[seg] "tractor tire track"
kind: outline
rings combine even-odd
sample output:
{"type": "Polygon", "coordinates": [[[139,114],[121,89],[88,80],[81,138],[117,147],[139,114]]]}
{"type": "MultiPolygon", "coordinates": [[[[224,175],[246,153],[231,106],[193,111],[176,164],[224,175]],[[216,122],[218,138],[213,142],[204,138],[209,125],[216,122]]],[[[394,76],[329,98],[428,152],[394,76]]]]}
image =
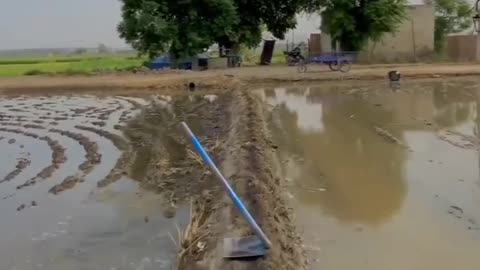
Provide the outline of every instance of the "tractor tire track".
{"type": "Polygon", "coordinates": [[[25,169],[31,164],[31,161],[28,159],[24,158],[20,158],[16,166],[14,167],[17,168],[5,176],[1,181],[0,179],[0,184],[13,180],[16,177],[25,169]]]}
{"type": "Polygon", "coordinates": [[[58,141],[54,140],[47,136],[40,136],[37,134],[31,132],[25,131],[19,129],[15,129],[0,127],[0,131],[23,135],[29,137],[43,141],[47,143],[50,148],[52,152],[51,157],[51,165],[48,166],[41,170],[38,174],[17,187],[18,190],[26,187],[31,186],[36,184],[38,180],[42,179],[46,179],[52,176],[53,172],[59,168],[61,164],[65,163],[67,161],[67,157],[65,155],[65,148],[60,145],[58,141]]]}
{"type": "Polygon", "coordinates": [[[114,167],[106,177],[98,182],[97,185],[99,187],[105,187],[117,181],[124,175],[128,174],[127,168],[128,168],[132,159],[132,152],[128,143],[125,139],[118,135],[111,133],[107,131],[91,127],[86,126],[76,125],[75,128],[86,131],[92,132],[109,140],[122,152],[114,167]]]}

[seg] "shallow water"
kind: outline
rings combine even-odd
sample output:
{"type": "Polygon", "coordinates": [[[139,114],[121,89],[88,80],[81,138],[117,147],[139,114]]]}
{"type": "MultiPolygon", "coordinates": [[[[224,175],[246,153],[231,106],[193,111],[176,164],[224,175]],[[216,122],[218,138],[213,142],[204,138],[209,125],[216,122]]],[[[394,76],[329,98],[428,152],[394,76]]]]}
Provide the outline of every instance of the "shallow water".
{"type": "Polygon", "coordinates": [[[173,220],[162,216],[161,197],[140,188],[136,182],[124,176],[121,180],[104,188],[97,188],[97,183],[106,177],[114,167],[122,152],[113,141],[94,132],[78,129],[77,124],[122,136],[118,127],[138,112],[138,105],[148,104],[151,97],[140,98],[133,97],[57,96],[30,96],[8,97],[0,97],[0,127],[8,129],[0,132],[0,180],[13,171],[21,157],[31,162],[10,181],[0,182],[0,269],[53,269],[143,269],[171,269],[176,257],[176,248],[170,236],[177,236],[177,226],[183,227],[189,214],[181,209],[173,220]],[[35,177],[42,169],[52,164],[52,150],[45,140],[25,136],[24,131],[56,140],[64,149],[67,160],[58,164],[51,176],[36,181],[33,185],[18,189],[20,185],[35,177]],[[101,162],[88,172],[82,172],[78,167],[86,160],[86,150],[76,139],[49,131],[53,128],[80,134],[97,144],[101,162]],[[58,195],[49,194],[49,189],[70,175],[83,175],[84,181],[58,195]],[[25,124],[40,127],[24,127],[25,124]],[[8,131],[14,129],[21,133],[8,131]]]}
{"type": "Polygon", "coordinates": [[[420,269],[425,270],[480,269],[480,154],[479,150],[480,102],[480,83],[473,81],[462,81],[405,83],[398,91],[392,91],[388,85],[379,84],[375,85],[340,87],[323,86],[262,89],[261,94],[272,110],[270,125],[274,139],[279,146],[278,152],[289,187],[298,225],[303,235],[312,269],[390,269],[420,269]],[[388,131],[389,136],[379,130],[388,131]]]}

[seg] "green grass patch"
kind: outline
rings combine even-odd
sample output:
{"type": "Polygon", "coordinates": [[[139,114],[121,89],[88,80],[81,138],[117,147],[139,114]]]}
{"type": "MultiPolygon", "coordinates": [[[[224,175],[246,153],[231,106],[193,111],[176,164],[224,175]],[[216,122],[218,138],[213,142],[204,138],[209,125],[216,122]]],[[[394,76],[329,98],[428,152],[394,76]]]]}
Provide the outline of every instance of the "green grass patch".
{"type": "Polygon", "coordinates": [[[273,55],[272,57],[271,64],[276,65],[282,65],[287,63],[286,57],[283,52],[276,51],[273,55]]]}
{"type": "MultiPolygon", "coordinates": [[[[242,64],[245,66],[254,66],[259,64],[260,63],[261,55],[261,49],[245,49],[241,51],[242,57],[242,64]]],[[[286,64],[286,60],[285,56],[282,51],[274,51],[271,62],[272,65],[282,65],[286,64]]]]}
{"type": "Polygon", "coordinates": [[[145,60],[146,59],[129,57],[91,57],[87,58],[71,58],[45,59],[31,60],[27,59],[11,60],[0,60],[0,77],[12,77],[26,75],[46,75],[51,74],[74,75],[84,75],[99,72],[130,70],[142,65],[145,60]]]}

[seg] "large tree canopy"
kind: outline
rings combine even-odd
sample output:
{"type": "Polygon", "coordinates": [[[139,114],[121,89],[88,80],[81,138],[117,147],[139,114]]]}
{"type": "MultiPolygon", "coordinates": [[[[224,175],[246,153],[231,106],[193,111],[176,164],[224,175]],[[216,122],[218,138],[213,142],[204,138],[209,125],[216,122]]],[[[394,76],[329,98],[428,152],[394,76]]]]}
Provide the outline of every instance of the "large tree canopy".
{"type": "Polygon", "coordinates": [[[256,46],[261,40],[262,27],[263,25],[278,38],[283,38],[285,32],[296,25],[295,16],[304,0],[121,0],[123,4],[122,9],[122,21],[118,27],[119,35],[142,54],[147,54],[151,57],[168,51],[176,57],[189,56],[196,54],[214,43],[218,43],[232,49],[237,45],[242,44],[249,46],[256,46]]]}
{"type": "Polygon", "coordinates": [[[435,48],[438,52],[442,51],[445,45],[445,37],[450,33],[455,33],[460,32],[472,27],[472,20],[473,12],[472,5],[466,0],[435,0],[435,9],[436,13],[435,20],[435,48]]]}
{"type": "Polygon", "coordinates": [[[304,0],[306,9],[309,12],[316,11],[320,13],[322,17],[322,30],[330,34],[333,41],[339,42],[342,50],[349,51],[359,51],[366,45],[369,40],[377,41],[386,33],[390,33],[395,32],[406,17],[407,0],[304,0]]]}
{"type": "Polygon", "coordinates": [[[118,27],[120,35],[124,39],[142,54],[148,54],[151,58],[162,52],[169,52],[178,57],[192,55],[211,45],[216,38],[234,36],[233,26],[237,23],[238,18],[233,5],[230,0],[133,0],[123,0],[122,13],[123,20],[118,27]]]}

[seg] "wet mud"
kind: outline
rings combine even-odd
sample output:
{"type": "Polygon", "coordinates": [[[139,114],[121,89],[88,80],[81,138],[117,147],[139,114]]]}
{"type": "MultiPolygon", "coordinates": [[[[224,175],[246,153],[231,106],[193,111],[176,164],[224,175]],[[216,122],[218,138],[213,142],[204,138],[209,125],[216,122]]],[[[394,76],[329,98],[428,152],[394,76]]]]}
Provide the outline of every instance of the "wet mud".
{"type": "Polygon", "coordinates": [[[51,193],[56,195],[66,190],[74,188],[77,183],[81,183],[85,181],[84,178],[75,176],[70,176],[66,178],[61,182],[61,183],[52,187],[49,191],[51,193]]]}
{"type": "Polygon", "coordinates": [[[79,143],[84,149],[86,153],[85,158],[87,159],[83,163],[79,165],[78,169],[85,174],[89,173],[93,168],[97,164],[101,163],[101,154],[98,153],[98,146],[96,142],[92,142],[89,138],[81,134],[68,131],[64,130],[54,129],[49,129],[49,131],[53,133],[57,133],[62,135],[73,139],[79,143]]]}
{"type": "MultiPolygon", "coordinates": [[[[117,134],[113,134],[105,130],[117,125],[111,118],[117,113],[123,115],[127,112],[130,114],[139,108],[125,105],[133,103],[122,99],[113,99],[105,104],[110,107],[103,107],[89,106],[77,108],[68,108],[68,106],[78,106],[73,103],[70,105],[65,102],[68,98],[59,103],[53,102],[47,102],[35,103],[30,106],[25,104],[25,108],[29,108],[32,110],[13,110],[18,115],[10,114],[13,105],[5,105],[4,108],[11,108],[0,112],[0,126],[9,127],[19,127],[23,129],[12,130],[14,129],[2,128],[6,132],[20,134],[36,139],[47,142],[52,150],[52,163],[43,169],[33,177],[16,187],[19,189],[36,184],[38,180],[43,179],[50,178],[54,173],[67,159],[60,143],[55,141],[48,136],[38,135],[37,132],[31,132],[28,130],[42,130],[42,134],[48,133],[53,134],[58,134],[69,138],[79,143],[85,151],[85,160],[77,166],[80,173],[80,179],[89,174],[96,166],[101,163],[101,154],[98,153],[98,148],[97,143],[93,141],[87,136],[83,135],[83,131],[92,132],[109,140],[122,152],[122,157],[117,162],[117,164],[106,178],[99,181],[103,182],[102,186],[112,183],[126,173],[125,165],[127,166],[129,154],[123,152],[128,152],[128,144],[122,137],[117,134]],[[90,123],[94,126],[84,126],[80,125],[88,122],[79,119],[83,118],[82,114],[90,114],[101,121],[90,123]],[[53,122],[45,123],[45,119],[55,120],[60,122],[53,122]],[[73,125],[62,121],[70,120],[73,125]],[[66,110],[75,113],[71,116],[66,110]],[[55,126],[59,128],[49,128],[49,126],[55,126]],[[100,128],[92,128],[97,125],[100,128]],[[77,124],[80,128],[75,127],[77,124]]],[[[16,141],[12,138],[8,142],[12,144],[16,141]]],[[[18,100],[29,100],[22,97],[18,100]]],[[[72,100],[77,99],[73,96],[72,100]]],[[[117,117],[115,121],[119,121],[117,117]]]]}
{"type": "Polygon", "coordinates": [[[273,153],[277,147],[267,138],[261,102],[248,91],[241,91],[237,89],[218,96],[207,97],[200,94],[194,94],[159,98],[153,105],[144,109],[140,115],[130,121],[124,130],[133,147],[134,157],[130,174],[146,188],[154,190],[163,196],[164,217],[172,217],[177,206],[187,203],[191,203],[191,214],[189,224],[179,238],[178,251],[178,269],[269,269],[303,269],[306,265],[300,238],[295,232],[291,213],[283,197],[285,194],[281,179],[276,176],[273,153]],[[218,165],[222,168],[226,176],[270,237],[274,247],[267,258],[243,263],[223,260],[220,255],[224,236],[248,236],[251,232],[227,197],[222,188],[194,151],[179,125],[183,120],[188,124],[218,165]]]}
{"type": "Polygon", "coordinates": [[[189,203],[191,198],[200,196],[204,190],[219,188],[212,178],[210,173],[205,170],[199,156],[189,149],[183,133],[179,125],[181,121],[188,121],[207,149],[217,157],[218,144],[222,128],[218,126],[224,110],[222,109],[225,104],[219,103],[211,104],[200,95],[176,97],[169,105],[155,105],[145,108],[140,115],[128,123],[124,131],[133,148],[133,160],[130,174],[146,188],[155,190],[166,198],[164,205],[166,209],[174,207],[178,204],[189,203]]]}
{"type": "Polygon", "coordinates": [[[16,166],[15,165],[15,170],[14,170],[6,175],[1,181],[0,179],[0,184],[4,182],[10,181],[20,174],[26,167],[30,165],[31,161],[27,159],[23,158],[21,158],[18,162],[16,166]]]}
{"type": "MultiPolygon", "coordinates": [[[[22,184],[17,186],[17,189],[21,189],[35,184],[39,179],[46,179],[50,177],[56,169],[58,169],[60,165],[66,161],[67,159],[65,155],[65,149],[56,141],[47,136],[40,136],[34,133],[25,131],[18,129],[12,129],[0,127],[0,131],[12,133],[19,134],[46,142],[51,150],[51,164],[43,169],[34,177],[26,181],[22,184]]],[[[21,168],[17,175],[20,173],[23,168],[21,168]]]]}
{"type": "Polygon", "coordinates": [[[80,130],[83,130],[95,133],[112,141],[115,146],[119,149],[123,151],[124,151],[128,150],[129,146],[126,140],[120,136],[105,130],[92,127],[85,126],[79,125],[77,125],[74,127],[80,130]]]}
{"type": "MultiPolygon", "coordinates": [[[[40,96],[5,96],[0,99],[0,146],[6,154],[0,157],[0,188],[2,223],[0,231],[0,242],[9,244],[0,244],[0,269],[7,269],[75,269],[128,269],[132,268],[151,269],[172,269],[175,263],[175,250],[168,235],[177,233],[177,226],[184,227],[187,217],[182,209],[175,210],[177,216],[166,219],[156,205],[161,205],[158,195],[139,187],[128,175],[131,154],[129,142],[122,136],[122,132],[114,127],[120,124],[119,117],[134,117],[141,107],[134,108],[130,101],[109,97],[55,95],[46,97],[40,96]],[[127,228],[114,224],[130,224],[121,237],[110,237],[127,228]],[[100,190],[97,183],[105,183],[100,190]],[[121,255],[122,261],[114,260],[121,255]],[[81,261],[79,257],[91,259],[81,261]],[[93,123],[87,116],[94,117],[93,123]]],[[[133,100],[144,100],[142,96],[133,100]]]]}
{"type": "Polygon", "coordinates": [[[86,131],[92,132],[110,140],[118,149],[122,151],[121,155],[118,159],[114,167],[106,177],[98,182],[97,185],[99,188],[107,186],[119,180],[123,175],[127,175],[129,170],[130,163],[132,160],[132,152],[129,144],[123,137],[101,129],[85,126],[80,125],[76,125],[75,128],[86,131]]]}

